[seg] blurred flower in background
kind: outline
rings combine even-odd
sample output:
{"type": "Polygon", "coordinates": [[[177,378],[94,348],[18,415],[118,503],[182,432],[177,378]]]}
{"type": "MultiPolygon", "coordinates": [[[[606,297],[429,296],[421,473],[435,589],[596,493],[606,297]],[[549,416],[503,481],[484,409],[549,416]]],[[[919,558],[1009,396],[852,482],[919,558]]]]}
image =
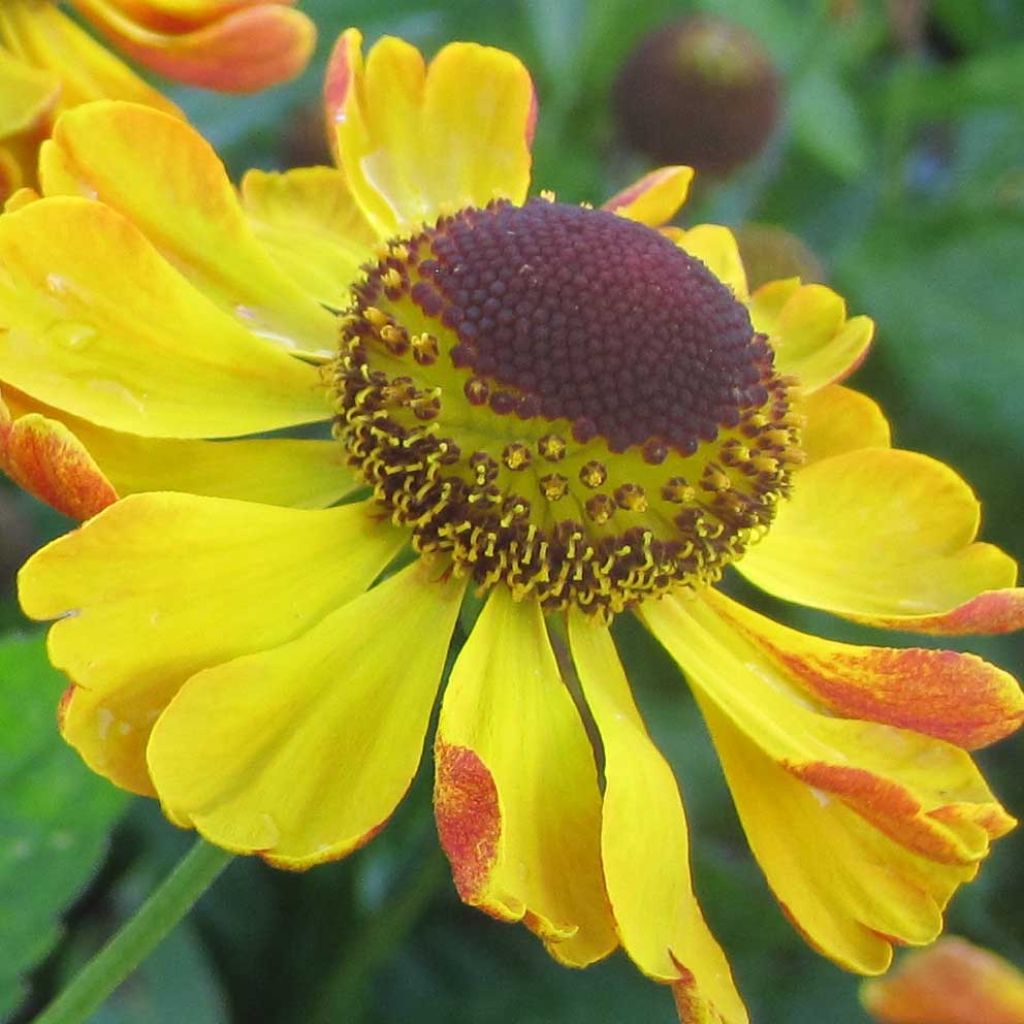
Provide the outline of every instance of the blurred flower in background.
{"type": "MultiPolygon", "coordinates": [[[[312,53],[316,30],[311,20],[287,6],[295,0],[76,0],[68,5],[91,23],[113,46],[147,68],[175,81],[224,92],[250,92],[287,80],[302,71],[312,53]]],[[[178,109],[89,34],[53,0],[5,0],[0,7],[0,201],[24,184],[34,185],[36,153],[60,111],[94,99],[113,98],[135,101],[172,113],[178,109]]]]}
{"type": "Polygon", "coordinates": [[[619,130],[627,143],[656,162],[688,164],[701,174],[725,176],[755,158],[763,150],[775,130],[780,115],[781,79],[766,48],[748,29],[714,14],[691,15],[659,28],[640,40],[623,67],[614,86],[613,103],[619,130]]]}
{"type": "Polygon", "coordinates": [[[672,985],[684,1021],[747,1019],[727,966],[691,891],[687,832],[677,784],[637,710],[608,622],[630,608],[687,675],[718,752],[751,847],[784,910],[814,947],[854,972],[885,971],[895,942],[926,944],[940,932],[945,904],[1012,824],[967,753],[1011,733],[1021,721],[1021,693],[1012,677],[971,654],[842,644],[780,625],[714,587],[729,564],[767,593],[876,627],[942,635],[1010,631],[1024,620],[1014,561],[976,538],[980,508],[966,483],[938,461],[890,447],[889,425],[875,402],[840,383],[863,360],[873,328],[829,288],[789,278],[751,290],[732,233],[716,225],[665,229],[687,194],[689,168],[655,170],[596,210],[527,198],[536,103],[528,73],[510,53],[467,44],[446,46],[428,67],[413,46],[385,37],[364,59],[354,30],[335,48],[324,91],[335,166],[245,177],[239,198],[210,148],[184,123],[136,104],[103,103],[64,114],[40,157],[42,195],[0,219],[4,458],[18,481],[88,523],[34,555],[21,574],[21,601],[32,618],[52,620],[49,654],[74,682],[61,706],[63,733],[93,769],[130,791],[158,797],[169,818],[225,847],[298,868],[349,854],[382,829],[415,775],[451,638],[465,635],[442,700],[434,754],[437,825],[461,898],[501,919],[525,922],[561,963],[584,966],[621,945],[647,976],[672,985]],[[252,436],[332,420],[336,439],[252,436]],[[580,706],[600,738],[604,791],[580,706]],[[410,543],[420,557],[391,564],[410,543]]]}
{"type": "Polygon", "coordinates": [[[947,936],[926,949],[905,954],[885,978],[864,982],[861,988],[861,1001],[878,1024],[1022,1024],[1024,1020],[1024,973],[1006,960],[959,937],[947,936]]]}

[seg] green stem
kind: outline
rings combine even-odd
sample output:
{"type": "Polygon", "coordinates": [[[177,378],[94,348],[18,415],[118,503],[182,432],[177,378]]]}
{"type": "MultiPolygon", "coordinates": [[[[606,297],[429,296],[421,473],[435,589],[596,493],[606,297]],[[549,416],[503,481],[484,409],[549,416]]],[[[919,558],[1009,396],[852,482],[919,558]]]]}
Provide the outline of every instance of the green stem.
{"type": "Polygon", "coordinates": [[[34,1024],[78,1024],[87,1019],[181,920],[232,859],[232,854],[199,839],[161,885],[111,940],[95,955],[46,1009],[35,1020],[34,1024]]]}

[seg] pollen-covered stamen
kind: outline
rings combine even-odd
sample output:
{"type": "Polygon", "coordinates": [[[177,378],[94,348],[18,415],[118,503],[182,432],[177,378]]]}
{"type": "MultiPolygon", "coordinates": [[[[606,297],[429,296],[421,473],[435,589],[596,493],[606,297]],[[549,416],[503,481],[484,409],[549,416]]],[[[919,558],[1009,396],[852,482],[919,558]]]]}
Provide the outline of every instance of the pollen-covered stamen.
{"type": "Polygon", "coordinates": [[[419,550],[441,549],[484,587],[502,581],[517,594],[532,592],[550,609],[573,603],[599,613],[615,612],[650,592],[712,580],[768,523],[800,451],[784,383],[772,369],[772,354],[764,338],[754,334],[745,310],[705,267],[652,230],[604,212],[534,201],[521,209],[503,202],[449,216],[413,238],[390,243],[354,291],[353,305],[343,319],[341,352],[336,366],[337,432],[358,468],[397,522],[410,526],[419,550]]]}

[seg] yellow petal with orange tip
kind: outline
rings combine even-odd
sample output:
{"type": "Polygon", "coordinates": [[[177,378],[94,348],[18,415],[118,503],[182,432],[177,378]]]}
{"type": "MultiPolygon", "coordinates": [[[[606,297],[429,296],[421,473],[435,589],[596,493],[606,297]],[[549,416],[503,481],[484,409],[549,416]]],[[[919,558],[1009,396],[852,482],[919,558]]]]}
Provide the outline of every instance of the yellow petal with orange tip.
{"type": "Polygon", "coordinates": [[[813,947],[845,969],[864,974],[881,974],[891,963],[893,943],[920,945],[933,941],[941,931],[943,911],[956,888],[974,878],[978,865],[940,864],[912,852],[883,834],[839,800],[800,781],[769,757],[700,691],[696,693],[752,851],[785,915],[813,947]]]}
{"type": "Polygon", "coordinates": [[[891,430],[883,412],[876,402],[857,391],[834,383],[806,396],[798,395],[795,404],[796,412],[804,416],[806,421],[801,432],[801,446],[805,460],[804,465],[860,448],[877,447],[887,448],[891,446],[891,430]]]}
{"type": "Polygon", "coordinates": [[[845,301],[836,292],[821,284],[801,285],[797,278],[767,283],[750,295],[749,308],[754,329],[767,335],[775,352],[775,365],[781,373],[795,376],[802,392],[807,395],[829,384],[841,381],[858,367],[866,355],[873,336],[874,323],[864,315],[848,318],[845,301]]]}
{"type": "Polygon", "coordinates": [[[863,983],[860,990],[861,1003],[879,1024],[1018,1024],[1024,1020],[1024,972],[1005,959],[958,936],[945,936],[928,949],[906,953],[887,977],[863,983]]]}
{"type": "Polygon", "coordinates": [[[320,511],[303,511],[166,492],[126,497],[78,529],[44,547],[27,561],[19,576],[19,596],[26,615],[39,620],[56,619],[48,638],[50,660],[86,692],[72,699],[64,717],[64,733],[93,769],[126,788],[150,793],[143,760],[146,739],[156,717],[185,680],[200,669],[291,640],[363,590],[381,572],[405,540],[403,533],[375,521],[368,507],[352,505],[320,511]]]}
{"type": "MultiPolygon", "coordinates": [[[[8,467],[8,472],[26,489],[72,518],[86,519],[119,495],[164,490],[303,508],[320,508],[335,503],[357,486],[341,446],[333,440],[259,439],[216,441],[149,438],[108,430],[48,406],[9,388],[2,393],[15,427],[28,417],[56,424],[51,440],[63,436],[90,460],[106,483],[97,483],[102,503],[81,502],[62,487],[48,488],[32,487],[8,467]]],[[[45,458],[32,464],[55,484],[64,481],[66,462],[61,456],[64,447],[47,445],[37,452],[45,458]]]]}
{"type": "Polygon", "coordinates": [[[363,63],[360,34],[352,28],[339,39],[328,66],[325,88],[326,112],[339,163],[360,206],[380,234],[386,238],[466,206],[482,207],[495,198],[523,202],[529,183],[535,100],[530,74],[515,56],[500,50],[469,43],[452,43],[442,49],[428,66],[416,48],[391,36],[378,40],[363,63]]]}
{"type": "Polygon", "coordinates": [[[690,255],[700,260],[723,283],[728,286],[739,301],[746,302],[748,295],[746,275],[735,238],[731,231],[722,225],[702,224],[686,230],[675,228],[666,229],[664,233],[690,255]]]}
{"type": "Polygon", "coordinates": [[[967,484],[947,466],[924,455],[895,449],[866,448],[824,459],[800,470],[790,497],[779,504],[777,516],[766,536],[748,549],[736,566],[751,582],[777,596],[868,623],[911,630],[977,598],[982,592],[1014,587],[1017,565],[996,547],[974,541],[980,520],[980,506],[967,484]]]}
{"type": "Polygon", "coordinates": [[[97,513],[117,499],[117,492],[88,451],[68,428],[58,421],[36,414],[13,417],[6,403],[0,398],[0,467],[12,480],[26,491],[70,518],[85,519],[97,513]]]}
{"type": "Polygon", "coordinates": [[[569,614],[569,636],[572,655],[585,700],[599,732],[604,753],[605,790],[602,811],[602,856],[606,886],[622,947],[646,975],[674,985],[678,1002],[685,1000],[689,1010],[685,1020],[740,1024],[748,1019],[723,952],[708,929],[694,895],[689,874],[689,845],[683,805],[671,769],[652,742],[634,702],[627,680],[608,629],[575,610],[569,614]]]}
{"type": "Polygon", "coordinates": [[[7,51],[35,67],[48,71],[61,81],[60,106],[65,109],[99,99],[116,98],[141,103],[176,114],[179,109],[158,91],[149,85],[122,61],[94,39],[53,3],[5,3],[0,8],[0,26],[7,51]]]}
{"type": "Polygon", "coordinates": [[[250,170],[243,178],[241,188],[244,209],[260,241],[282,269],[308,293],[324,304],[335,309],[345,309],[351,300],[350,287],[361,276],[360,265],[372,259],[379,237],[354,199],[342,172],[336,168],[308,167],[277,173],[250,170]]]}
{"type": "Polygon", "coordinates": [[[893,725],[946,741],[968,750],[984,747],[1013,733],[1024,720],[1024,695],[1018,682],[1008,673],[974,655],[948,650],[863,646],[841,643],[789,628],[755,612],[713,589],[703,592],[702,599],[727,629],[733,631],[760,676],[777,688],[801,691],[821,709],[844,717],[893,725]]]}
{"type": "Polygon", "coordinates": [[[955,745],[902,728],[880,722],[840,717],[812,694],[796,672],[736,628],[737,620],[724,598],[689,598],[672,595],[643,606],[639,615],[687,675],[693,689],[703,695],[702,706],[712,702],[740,733],[790,776],[831,799],[843,803],[892,840],[919,856],[944,865],[971,865],[987,855],[991,840],[1004,834],[1015,824],[995,799],[969,755],[955,745]]]}
{"type": "Polygon", "coordinates": [[[334,612],[288,644],[211,668],[189,679],[161,716],[150,740],[148,760],[156,789],[171,819],[194,827],[207,839],[237,853],[258,853],[277,866],[299,868],[342,856],[366,842],[382,828],[410,784],[422,756],[424,739],[465,583],[419,561],[334,612]],[[393,639],[383,643],[378,624],[387,623],[393,639]]]}
{"type": "Polygon", "coordinates": [[[153,31],[142,17],[137,20],[116,0],[77,0],[77,6],[88,19],[121,50],[146,67],[176,81],[223,92],[252,92],[289,80],[301,72],[309,61],[316,38],[315,26],[305,15],[275,3],[236,3],[220,5],[214,17],[195,27],[177,27],[171,31],[153,31]]]}
{"type": "Polygon", "coordinates": [[[146,436],[187,437],[235,436],[326,419],[330,416],[329,402],[317,368],[290,356],[276,344],[255,337],[211,304],[169,265],[129,221],[102,204],[72,196],[42,199],[0,219],[0,257],[7,271],[0,282],[0,315],[6,328],[0,335],[0,379],[42,401],[108,428],[146,436]]]}
{"type": "Polygon", "coordinates": [[[608,955],[617,942],[601,871],[601,801],[593,753],[577,709],[562,680],[537,602],[529,600],[516,604],[505,587],[494,588],[454,666],[443,699],[435,746],[435,810],[441,842],[451,863],[456,886],[463,901],[503,920],[522,921],[544,941],[550,953],[561,962],[579,967],[608,955]]]}
{"type": "Polygon", "coordinates": [[[685,202],[694,176],[693,168],[685,166],[668,166],[650,172],[605,202],[602,208],[652,227],[659,227],[673,218],[685,202]]]}
{"type": "Polygon", "coordinates": [[[207,142],[185,122],[140,105],[108,101],[66,112],[56,124],[52,139],[44,144],[40,156],[40,179],[46,195],[79,195],[99,200],[127,217],[174,267],[186,276],[201,293],[250,331],[293,350],[329,356],[336,343],[336,320],[308,293],[276,266],[250,227],[222,163],[207,142]]]}

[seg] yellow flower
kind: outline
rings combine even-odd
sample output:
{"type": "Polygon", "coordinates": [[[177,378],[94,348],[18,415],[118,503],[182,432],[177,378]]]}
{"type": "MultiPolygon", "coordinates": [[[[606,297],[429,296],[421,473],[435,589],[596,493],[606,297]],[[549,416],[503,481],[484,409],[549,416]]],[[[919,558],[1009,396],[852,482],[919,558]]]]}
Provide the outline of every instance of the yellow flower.
{"type": "Polygon", "coordinates": [[[429,65],[405,42],[384,38],[363,62],[358,32],[341,38],[329,65],[324,104],[338,166],[247,175],[237,196],[212,151],[186,124],[148,108],[107,101],[64,114],[40,156],[41,199],[25,193],[0,221],[0,377],[8,410],[0,424],[1,458],[17,480],[88,523],[34,555],[20,575],[21,601],[30,617],[51,620],[50,657],[74,682],[62,706],[62,732],[92,768],[128,790],[158,796],[169,819],[227,848],[296,869],[347,854],[382,829],[416,773],[453,635],[468,634],[451,668],[434,740],[436,823],[462,899],[503,920],[525,922],[562,963],[584,966],[621,945],[646,975],[671,985],[685,1021],[746,1021],[725,957],[706,926],[690,885],[687,829],[677,783],[637,711],[608,623],[634,613],[684,670],[710,729],[752,848],[784,910],[817,949],[855,972],[885,971],[893,944],[933,941],[948,899],[1011,824],[966,752],[1008,735],[1021,721],[1022,695],[1011,676],[973,656],[949,651],[857,647],[803,634],[746,609],[714,586],[729,565],[771,594],[873,625],[938,634],[1010,631],[1024,624],[1024,599],[1011,558],[976,538],[979,504],[958,475],[923,455],[891,449],[887,422],[874,402],[839,383],[864,357],[873,327],[826,287],[784,279],[749,294],[733,237],[724,227],[662,228],[684,200],[691,171],[665,167],[595,210],[527,197],[535,100],[528,73],[511,54],[465,43],[446,46],[429,65]]]}
{"type": "Polygon", "coordinates": [[[880,1024],[1020,1024],[1024,1019],[1024,973],[1004,959],[959,937],[951,936],[942,939],[928,949],[907,954],[886,978],[864,983],[861,987],[861,999],[865,1007],[880,1024]]]}
{"type": "MultiPolygon", "coordinates": [[[[293,77],[304,68],[312,52],[316,29],[307,17],[287,8],[295,0],[71,0],[71,5],[117,47],[143,65],[174,80],[226,92],[254,91],[293,77]]],[[[105,98],[130,100],[176,114],[177,108],[59,10],[56,0],[4,0],[0,5],[0,202],[23,184],[33,184],[37,151],[60,111],[93,100],[105,98]]]]}

